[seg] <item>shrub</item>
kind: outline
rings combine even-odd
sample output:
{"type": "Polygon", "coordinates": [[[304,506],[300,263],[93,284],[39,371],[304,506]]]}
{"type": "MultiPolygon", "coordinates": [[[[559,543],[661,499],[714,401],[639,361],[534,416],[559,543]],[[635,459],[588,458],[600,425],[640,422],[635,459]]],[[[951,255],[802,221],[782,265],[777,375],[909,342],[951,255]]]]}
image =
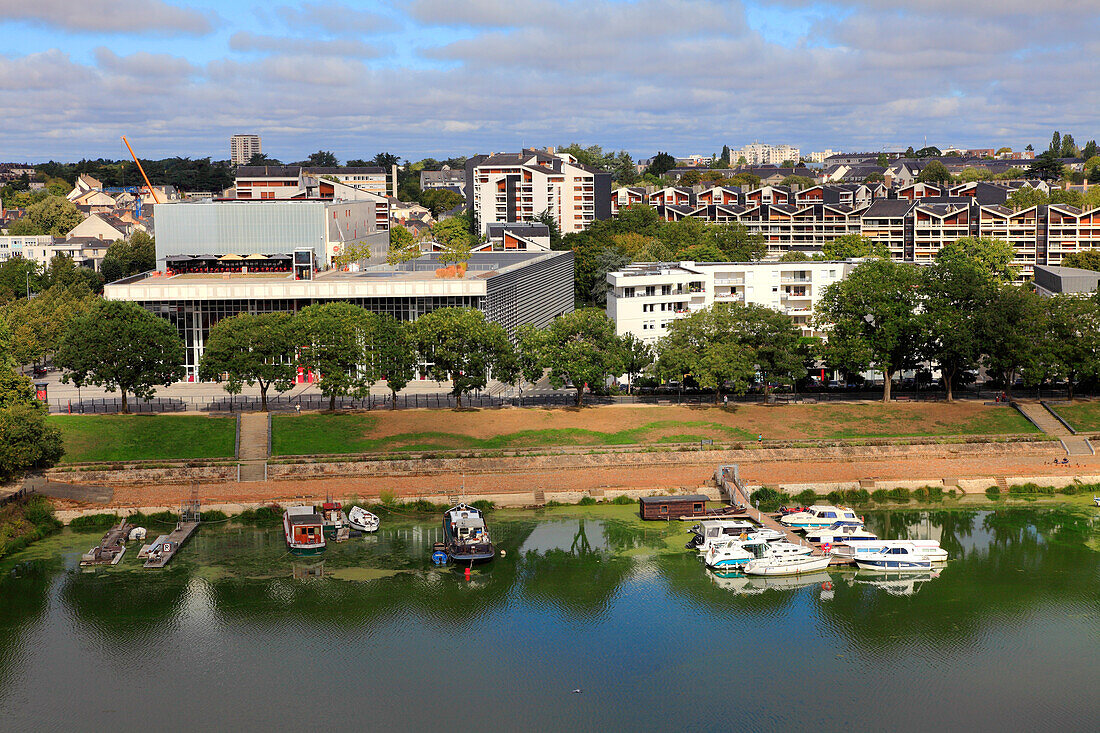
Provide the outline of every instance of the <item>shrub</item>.
{"type": "Polygon", "coordinates": [[[225,512],[218,510],[205,510],[201,512],[201,518],[203,522],[225,522],[229,517],[225,512]]]}
{"type": "Polygon", "coordinates": [[[871,493],[871,499],[876,503],[885,503],[889,501],[889,496],[888,492],[884,489],[877,489],[871,493]]]}
{"type": "Polygon", "coordinates": [[[896,488],[888,491],[888,495],[891,501],[894,501],[902,503],[908,503],[910,499],[910,491],[905,488],[896,488]]]}
{"type": "Polygon", "coordinates": [[[584,496],[576,503],[580,506],[591,506],[597,504],[597,500],[590,496],[584,496]]]}
{"type": "Polygon", "coordinates": [[[624,494],[616,497],[608,503],[618,505],[632,505],[636,503],[636,500],[624,494]]]}
{"type": "Polygon", "coordinates": [[[810,489],[806,489],[798,493],[794,498],[795,502],[802,506],[811,505],[817,500],[818,496],[816,492],[810,489]]]}
{"type": "Polygon", "coordinates": [[[997,486],[989,486],[985,491],[986,496],[991,500],[999,500],[1002,496],[1000,488],[997,486]]]}
{"type": "Polygon", "coordinates": [[[1009,488],[1009,493],[1019,495],[1053,495],[1056,490],[1052,487],[1041,487],[1033,483],[1029,482],[1022,485],[1014,485],[1009,488]]]}
{"type": "Polygon", "coordinates": [[[943,488],[935,486],[920,487],[912,492],[918,501],[929,502],[942,502],[944,494],[943,488]]]}
{"type": "Polygon", "coordinates": [[[764,486],[754,491],[751,495],[752,502],[759,510],[767,512],[775,511],[786,504],[791,503],[792,497],[784,492],[764,486]]]}
{"type": "Polygon", "coordinates": [[[117,524],[120,519],[118,515],[113,513],[98,513],[100,514],[87,515],[74,518],[69,525],[71,529],[79,531],[88,530],[107,529],[117,524]]]}
{"type": "Polygon", "coordinates": [[[380,493],[380,500],[382,504],[387,505],[393,505],[395,498],[395,493],[390,490],[382,490],[380,493]]]}
{"type": "Polygon", "coordinates": [[[235,521],[248,526],[261,527],[274,527],[279,526],[282,522],[283,509],[277,505],[268,505],[252,509],[247,509],[235,517],[235,521]]]}
{"type": "Polygon", "coordinates": [[[866,489],[849,489],[830,492],[827,497],[828,501],[833,504],[858,505],[862,505],[869,504],[871,500],[871,495],[866,489]]]}
{"type": "Polygon", "coordinates": [[[471,506],[485,513],[495,510],[495,502],[488,500],[479,500],[471,503],[471,506]]]}

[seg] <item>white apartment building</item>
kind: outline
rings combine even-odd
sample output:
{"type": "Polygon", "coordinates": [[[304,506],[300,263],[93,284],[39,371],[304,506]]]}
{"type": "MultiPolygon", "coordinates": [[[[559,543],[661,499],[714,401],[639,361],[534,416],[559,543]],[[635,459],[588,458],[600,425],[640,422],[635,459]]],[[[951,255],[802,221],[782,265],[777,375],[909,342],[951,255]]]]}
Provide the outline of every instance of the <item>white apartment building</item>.
{"type": "Polygon", "coordinates": [[[808,160],[813,163],[823,164],[827,158],[837,153],[838,152],[831,149],[827,149],[822,151],[811,152],[808,157],[808,160]]]}
{"type": "Polygon", "coordinates": [[[573,156],[563,153],[555,154],[552,148],[546,151],[527,149],[518,154],[496,153],[474,156],[466,163],[466,185],[467,207],[477,230],[484,236],[490,224],[530,222],[545,211],[556,221],[562,234],[584,230],[596,219],[611,218],[611,174],[578,163],[573,156]]]}
{"type": "Polygon", "coordinates": [[[805,336],[821,335],[813,327],[812,318],[825,287],[844,278],[857,263],[853,261],[760,262],[738,263],[700,263],[683,261],[676,263],[635,263],[608,275],[607,315],[615,322],[617,335],[630,333],[651,344],[667,334],[670,322],[716,303],[737,303],[762,305],[789,315],[805,336]]]}
{"type": "Polygon", "coordinates": [[[738,150],[731,150],[731,163],[735,165],[740,161],[741,157],[745,157],[745,164],[750,166],[767,165],[780,165],[785,161],[793,161],[797,163],[801,157],[799,148],[786,145],[775,145],[763,144],[755,142],[738,150]]]}
{"type": "Polygon", "coordinates": [[[231,163],[234,165],[247,165],[254,155],[262,153],[261,142],[260,136],[247,134],[240,134],[231,136],[230,143],[231,163]]]}

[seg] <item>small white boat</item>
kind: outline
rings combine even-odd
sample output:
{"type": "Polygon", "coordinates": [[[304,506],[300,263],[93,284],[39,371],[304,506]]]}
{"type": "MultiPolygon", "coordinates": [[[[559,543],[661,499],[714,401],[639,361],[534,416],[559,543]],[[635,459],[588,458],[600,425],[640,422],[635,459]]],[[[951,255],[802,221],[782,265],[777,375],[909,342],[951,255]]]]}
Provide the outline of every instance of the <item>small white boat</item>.
{"type": "Polygon", "coordinates": [[[745,564],[743,572],[747,575],[772,576],[779,575],[793,575],[821,571],[827,568],[830,560],[828,556],[817,557],[808,555],[783,554],[768,556],[753,560],[745,564]]]}
{"type": "Polygon", "coordinates": [[[351,528],[362,532],[375,532],[379,527],[380,521],[378,517],[371,512],[354,505],[347,515],[351,528]]]}
{"type": "Polygon", "coordinates": [[[914,540],[885,540],[861,541],[834,545],[830,554],[839,558],[854,560],[864,555],[877,553],[886,548],[897,547],[908,547],[917,555],[928,558],[934,563],[942,563],[948,561],[948,552],[942,548],[937,540],[927,539],[916,539],[914,540]]]}
{"type": "Polygon", "coordinates": [[[869,553],[858,553],[855,558],[855,563],[860,570],[888,572],[892,573],[903,572],[928,572],[932,566],[932,560],[922,555],[911,545],[898,545],[883,548],[877,552],[869,553]]]}
{"type": "Polygon", "coordinates": [[[712,545],[704,555],[705,564],[709,567],[715,569],[728,569],[737,567],[761,556],[767,544],[764,540],[743,540],[734,539],[712,545]]]}
{"type": "Polygon", "coordinates": [[[838,507],[830,505],[812,505],[803,511],[789,514],[779,518],[780,523],[795,529],[811,529],[828,527],[839,521],[854,522],[862,526],[863,520],[851,509],[847,507],[838,507]]]}
{"type": "Polygon", "coordinates": [[[754,530],[749,533],[749,539],[761,539],[767,542],[786,541],[787,535],[780,531],[765,527],[761,527],[754,530]]]}
{"type": "Polygon", "coordinates": [[[723,543],[731,539],[738,539],[747,540],[749,533],[759,530],[755,524],[742,520],[735,520],[724,519],[720,520],[703,520],[692,527],[690,531],[692,536],[686,546],[687,549],[696,549],[701,554],[705,554],[712,545],[723,543]]]}
{"type": "Polygon", "coordinates": [[[128,538],[131,541],[144,541],[147,536],[147,530],[143,527],[134,527],[130,532],[128,538]]]}
{"type": "Polygon", "coordinates": [[[796,544],[783,540],[785,541],[772,542],[768,543],[761,554],[761,557],[790,555],[793,556],[804,556],[809,555],[813,552],[813,548],[808,545],[796,544]]]}
{"type": "Polygon", "coordinates": [[[807,540],[820,544],[826,544],[833,545],[841,543],[853,542],[872,541],[878,540],[878,536],[864,528],[861,522],[838,521],[826,528],[807,531],[805,536],[807,540]]]}

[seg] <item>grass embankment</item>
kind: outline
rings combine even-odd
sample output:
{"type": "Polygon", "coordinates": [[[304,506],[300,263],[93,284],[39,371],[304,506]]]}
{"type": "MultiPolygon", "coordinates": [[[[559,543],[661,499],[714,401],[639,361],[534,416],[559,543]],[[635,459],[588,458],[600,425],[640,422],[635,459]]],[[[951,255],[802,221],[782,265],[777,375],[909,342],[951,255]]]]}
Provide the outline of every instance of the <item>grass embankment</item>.
{"type": "Polygon", "coordinates": [[[1038,431],[1014,410],[968,402],[953,403],[788,405],[784,406],[740,405],[727,408],[684,406],[607,406],[585,409],[532,409],[467,411],[411,410],[337,414],[276,415],[273,419],[272,451],[274,455],[347,454],[373,452],[533,448],[563,446],[689,443],[707,439],[722,443],[754,440],[761,434],[766,440],[841,439],[1030,433],[1038,431]]]}
{"type": "Polygon", "coordinates": [[[1096,402],[1080,402],[1065,404],[1052,405],[1054,411],[1079,432],[1085,432],[1100,431],[1100,401],[1096,402]]]}
{"type": "Polygon", "coordinates": [[[49,418],[50,422],[61,430],[65,452],[62,463],[75,463],[109,461],[230,458],[234,456],[236,424],[234,417],[212,417],[189,415],[102,415],[98,416],[54,416],[49,418]]]}
{"type": "Polygon", "coordinates": [[[55,517],[53,508],[48,499],[38,496],[31,497],[12,502],[0,509],[0,558],[7,556],[40,539],[60,529],[62,525],[55,517]]]}
{"type": "MultiPolygon", "coordinates": [[[[919,507],[957,505],[964,495],[954,489],[947,489],[937,486],[928,486],[911,490],[905,488],[869,490],[863,489],[838,490],[823,496],[809,489],[793,495],[765,486],[753,492],[752,498],[757,507],[764,511],[774,511],[784,506],[804,506],[812,504],[826,503],[865,508],[905,508],[915,505],[919,507]]],[[[1085,505],[1091,504],[1091,496],[1100,495],[1100,484],[1073,484],[1063,487],[1040,486],[1029,483],[1009,487],[1008,493],[1002,493],[998,486],[990,486],[985,492],[985,499],[995,504],[1003,504],[1013,500],[1032,501],[1057,498],[1064,502],[1085,505]]],[[[969,495],[967,505],[973,507],[971,500],[976,497],[969,495]]]]}

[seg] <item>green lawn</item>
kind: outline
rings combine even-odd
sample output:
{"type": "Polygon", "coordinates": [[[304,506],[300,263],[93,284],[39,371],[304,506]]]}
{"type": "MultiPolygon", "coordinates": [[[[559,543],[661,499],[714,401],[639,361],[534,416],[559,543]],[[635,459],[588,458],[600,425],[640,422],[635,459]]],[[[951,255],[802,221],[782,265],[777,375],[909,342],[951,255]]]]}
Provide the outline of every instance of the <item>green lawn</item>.
{"type": "Polygon", "coordinates": [[[1100,402],[1075,402],[1077,403],[1052,405],[1053,409],[1077,431],[1095,431],[1100,430],[1100,402]]]}
{"type": "Polygon", "coordinates": [[[111,461],[219,458],[230,458],[234,457],[236,425],[235,418],[185,415],[102,415],[98,416],[51,416],[48,421],[61,430],[65,449],[63,463],[111,461]]]}
{"type": "Polygon", "coordinates": [[[752,441],[761,433],[768,439],[833,439],[962,435],[996,435],[1037,432],[1035,428],[1014,410],[969,404],[927,405],[842,404],[771,407],[742,406],[732,410],[690,408],[678,406],[644,407],[599,407],[580,412],[563,410],[485,411],[464,412],[417,410],[373,413],[274,415],[272,423],[272,455],[350,454],[372,452],[526,448],[530,447],[686,443],[709,439],[717,442],[752,441]]]}

